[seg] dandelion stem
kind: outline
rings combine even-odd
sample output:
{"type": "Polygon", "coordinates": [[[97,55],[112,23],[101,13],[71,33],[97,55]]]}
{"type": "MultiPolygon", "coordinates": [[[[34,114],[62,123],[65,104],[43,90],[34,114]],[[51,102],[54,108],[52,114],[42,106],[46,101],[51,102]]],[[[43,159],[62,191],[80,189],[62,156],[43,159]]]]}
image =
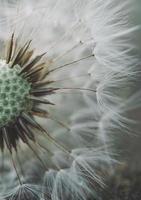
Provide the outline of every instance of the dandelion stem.
{"type": "Polygon", "coordinates": [[[17,177],[19,181],[20,185],[22,185],[22,182],[20,178],[19,174],[17,170],[17,168],[15,164],[15,162],[13,158],[12,153],[9,154],[11,154],[11,158],[13,166],[15,170],[17,177]]]}
{"type": "Polygon", "coordinates": [[[73,61],[69,63],[67,63],[63,65],[57,67],[47,72],[46,75],[47,75],[53,72],[61,69],[65,67],[79,62],[83,60],[87,59],[91,57],[94,57],[94,54],[91,54],[91,55],[81,58],[77,60],[73,61]]]}

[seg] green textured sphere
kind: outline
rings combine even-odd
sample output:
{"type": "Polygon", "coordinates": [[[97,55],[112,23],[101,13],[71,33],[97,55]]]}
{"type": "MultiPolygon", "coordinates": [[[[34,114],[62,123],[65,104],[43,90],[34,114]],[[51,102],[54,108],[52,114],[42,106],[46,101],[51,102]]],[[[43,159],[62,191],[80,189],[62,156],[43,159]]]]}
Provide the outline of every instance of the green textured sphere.
{"type": "Polygon", "coordinates": [[[11,69],[7,63],[3,60],[0,60],[0,127],[7,125],[9,123],[14,121],[23,111],[27,111],[28,108],[29,110],[30,104],[30,103],[27,97],[29,94],[31,86],[30,83],[28,83],[26,79],[19,75],[20,69],[21,68],[17,65],[16,65],[12,68],[11,69]]]}

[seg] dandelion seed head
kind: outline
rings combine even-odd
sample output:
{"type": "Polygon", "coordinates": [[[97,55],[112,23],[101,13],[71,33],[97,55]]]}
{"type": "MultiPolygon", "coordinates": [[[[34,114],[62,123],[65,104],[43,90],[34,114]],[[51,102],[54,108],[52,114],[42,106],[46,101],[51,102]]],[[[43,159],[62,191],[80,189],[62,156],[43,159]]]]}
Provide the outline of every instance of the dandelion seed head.
{"type": "Polygon", "coordinates": [[[119,3],[115,0],[99,0],[89,1],[82,0],[78,1],[54,0],[39,1],[35,0],[7,1],[0,0],[1,7],[0,10],[0,23],[2,27],[0,31],[0,81],[2,80],[0,87],[0,105],[3,121],[1,118],[0,135],[1,162],[4,168],[7,160],[10,167],[10,175],[11,173],[14,181],[8,182],[8,173],[2,173],[5,178],[3,184],[2,176],[0,176],[0,185],[5,187],[0,192],[0,197],[12,200],[35,199],[68,200],[66,199],[75,200],[89,199],[92,194],[96,199],[96,186],[104,186],[102,168],[107,167],[113,163],[108,145],[111,141],[112,130],[121,124],[121,128],[124,127],[120,121],[126,121],[121,116],[120,107],[123,101],[122,95],[116,90],[123,87],[129,76],[134,74],[131,65],[133,65],[132,58],[128,55],[128,50],[125,48],[130,46],[124,38],[126,35],[130,38],[130,30],[126,24],[127,9],[124,10],[127,4],[121,1],[119,3]]]}

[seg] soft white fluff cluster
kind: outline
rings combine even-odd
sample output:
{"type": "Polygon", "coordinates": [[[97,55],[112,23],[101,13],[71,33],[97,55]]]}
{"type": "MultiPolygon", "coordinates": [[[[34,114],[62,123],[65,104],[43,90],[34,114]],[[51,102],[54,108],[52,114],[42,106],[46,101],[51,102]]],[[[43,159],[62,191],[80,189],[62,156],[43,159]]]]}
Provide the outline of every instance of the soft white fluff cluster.
{"type": "Polygon", "coordinates": [[[5,198],[9,200],[42,199],[61,200],[74,199],[85,200],[91,196],[97,197],[96,189],[99,185],[103,186],[102,173],[102,169],[113,162],[109,148],[114,129],[126,128],[128,121],[123,114],[127,110],[126,101],[130,95],[133,82],[136,77],[138,61],[135,57],[132,52],[135,48],[132,39],[136,30],[132,25],[129,17],[133,6],[130,0],[59,0],[0,0],[0,58],[4,54],[3,47],[14,31],[18,45],[23,44],[30,39],[35,50],[35,54],[46,52],[46,61],[50,70],[54,69],[61,66],[58,70],[54,70],[47,78],[54,81],[55,86],[61,86],[65,89],[60,92],[49,97],[55,104],[54,107],[48,108],[49,112],[54,120],[42,119],[38,119],[42,124],[51,134],[57,143],[53,144],[42,136],[37,137],[43,147],[35,145],[34,150],[39,153],[35,155],[26,145],[19,143],[18,152],[14,153],[16,168],[22,180],[23,184],[19,184],[17,175],[11,162],[10,155],[6,151],[4,156],[0,171],[0,190],[1,198],[5,198]],[[57,121],[62,121],[62,125],[57,123],[57,121]]]}

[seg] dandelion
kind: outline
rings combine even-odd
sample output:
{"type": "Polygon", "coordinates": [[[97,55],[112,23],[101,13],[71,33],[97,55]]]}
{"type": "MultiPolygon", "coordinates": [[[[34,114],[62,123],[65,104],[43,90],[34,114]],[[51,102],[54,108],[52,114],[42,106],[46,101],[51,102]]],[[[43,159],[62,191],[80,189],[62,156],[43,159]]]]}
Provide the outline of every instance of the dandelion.
{"type": "Polygon", "coordinates": [[[107,128],[114,126],[116,121],[119,128],[121,118],[120,111],[123,107],[121,95],[113,93],[113,89],[121,87],[122,84],[127,84],[127,76],[135,74],[130,66],[138,60],[134,60],[129,66],[129,57],[131,59],[126,50],[126,43],[121,47],[121,38],[131,33],[134,29],[127,29],[126,22],[127,13],[123,9],[127,4],[122,2],[120,7],[115,1],[87,1],[87,6],[85,1],[77,1],[73,0],[69,2],[64,0],[30,1],[6,1],[0,0],[0,24],[1,26],[0,35],[0,138],[1,160],[0,197],[7,200],[40,199],[47,199],[56,200],[98,198],[98,187],[104,187],[103,179],[105,167],[109,167],[114,161],[108,148],[109,137],[107,134],[107,128]],[[112,37],[104,37],[99,34],[102,28],[105,34],[111,32],[112,37]],[[108,48],[108,44],[117,39],[116,48],[108,48]],[[105,20],[102,12],[105,11],[105,20]],[[125,18],[120,17],[122,12],[125,18]],[[110,7],[112,11],[106,12],[110,7]],[[114,116],[115,121],[110,119],[114,116]],[[104,50],[102,46],[107,46],[104,50]],[[118,29],[120,24],[121,30],[118,29]]]}

